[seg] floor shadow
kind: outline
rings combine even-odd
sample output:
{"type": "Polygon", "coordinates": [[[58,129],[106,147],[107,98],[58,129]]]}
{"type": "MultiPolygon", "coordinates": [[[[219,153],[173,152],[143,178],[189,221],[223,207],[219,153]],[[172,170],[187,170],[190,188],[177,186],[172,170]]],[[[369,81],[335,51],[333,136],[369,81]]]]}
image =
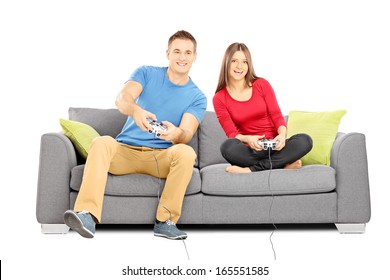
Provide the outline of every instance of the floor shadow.
{"type": "MultiPolygon", "coordinates": [[[[274,226],[273,224],[217,224],[219,225],[211,224],[203,225],[195,224],[183,224],[177,225],[181,230],[202,231],[267,231],[275,229],[275,227],[279,231],[322,231],[326,230],[333,231],[337,230],[334,224],[325,224],[277,224],[274,226]]],[[[100,231],[138,231],[153,230],[153,225],[149,224],[98,224],[96,228],[100,231]]]]}

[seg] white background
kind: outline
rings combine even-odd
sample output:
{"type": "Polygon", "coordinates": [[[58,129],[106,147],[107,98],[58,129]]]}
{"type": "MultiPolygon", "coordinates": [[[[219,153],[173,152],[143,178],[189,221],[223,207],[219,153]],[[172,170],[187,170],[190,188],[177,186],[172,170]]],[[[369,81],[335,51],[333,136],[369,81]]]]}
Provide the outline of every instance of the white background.
{"type": "MultiPolygon", "coordinates": [[[[3,279],[150,279],[146,277],[121,276],[122,268],[145,266],[151,268],[167,267],[202,268],[213,270],[218,266],[269,266],[271,274],[263,279],[336,279],[344,278],[367,279],[374,275],[388,276],[389,226],[389,193],[388,110],[390,50],[389,36],[390,12],[386,1],[308,1],[265,1],[261,0],[221,1],[156,1],[46,1],[0,1],[0,70],[2,174],[0,198],[0,255],[3,279]],[[292,110],[323,111],[342,109],[348,110],[339,129],[346,132],[358,131],[366,135],[370,177],[372,216],[364,235],[340,235],[333,229],[278,230],[272,237],[278,257],[275,262],[269,241],[270,229],[246,230],[189,230],[186,244],[190,257],[189,261],[182,243],[153,237],[152,230],[101,230],[93,240],[83,239],[73,232],[66,235],[42,235],[35,217],[35,206],[40,137],[45,132],[60,131],[59,118],[67,118],[67,107],[113,108],[116,95],[132,71],[141,65],[167,66],[165,53],[168,37],[181,28],[190,31],[198,41],[198,58],[189,75],[207,95],[209,102],[208,109],[213,110],[211,100],[215,90],[223,54],[230,42],[244,42],[251,50],[257,75],[267,79],[273,86],[284,114],[292,110]]],[[[211,275],[188,279],[213,279],[211,275]]],[[[237,278],[258,279],[250,276],[237,278]]]]}

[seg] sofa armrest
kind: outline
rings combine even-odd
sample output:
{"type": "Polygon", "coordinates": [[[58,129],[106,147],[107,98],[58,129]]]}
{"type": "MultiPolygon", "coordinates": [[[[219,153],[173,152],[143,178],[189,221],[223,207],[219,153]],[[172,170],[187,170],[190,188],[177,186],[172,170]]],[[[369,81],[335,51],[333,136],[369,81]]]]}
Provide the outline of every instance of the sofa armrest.
{"type": "Polygon", "coordinates": [[[369,187],[368,167],[365,136],[363,133],[338,133],[331,152],[331,165],[336,171],[336,189],[338,197],[338,223],[365,223],[369,221],[371,216],[370,194],[369,187]]]}
{"type": "Polygon", "coordinates": [[[63,214],[70,206],[70,176],[72,168],[77,165],[77,161],[76,152],[72,143],[63,133],[48,133],[41,136],[40,152],[38,176],[37,196],[36,207],[36,216],[39,223],[44,224],[63,224],[63,214]]]}

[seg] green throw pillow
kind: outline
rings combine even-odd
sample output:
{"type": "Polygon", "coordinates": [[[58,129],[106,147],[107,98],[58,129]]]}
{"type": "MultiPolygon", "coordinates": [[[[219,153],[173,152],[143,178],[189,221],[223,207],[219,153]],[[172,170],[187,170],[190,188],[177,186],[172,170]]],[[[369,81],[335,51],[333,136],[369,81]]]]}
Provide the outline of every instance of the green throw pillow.
{"type": "Polygon", "coordinates": [[[305,133],[311,136],[313,141],[313,147],[311,151],[302,158],[302,165],[319,164],[330,165],[330,159],[331,151],[338,129],[342,117],[346,114],[346,110],[336,110],[338,111],[322,112],[291,111],[288,116],[288,129],[287,138],[299,133],[305,133]]]}
{"type": "Polygon", "coordinates": [[[95,129],[88,125],[80,122],[73,121],[62,119],[60,119],[60,124],[62,128],[63,133],[70,139],[81,156],[85,159],[87,157],[92,140],[96,137],[100,136],[98,132],[95,129]]]}

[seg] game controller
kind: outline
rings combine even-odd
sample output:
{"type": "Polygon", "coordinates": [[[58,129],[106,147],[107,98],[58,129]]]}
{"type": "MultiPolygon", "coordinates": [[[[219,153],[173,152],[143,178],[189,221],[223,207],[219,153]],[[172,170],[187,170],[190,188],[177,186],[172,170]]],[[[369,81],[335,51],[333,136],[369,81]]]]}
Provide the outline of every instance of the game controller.
{"type": "Polygon", "coordinates": [[[275,141],[272,139],[268,139],[262,138],[264,139],[258,140],[258,144],[264,149],[262,150],[268,150],[268,148],[272,149],[273,151],[278,146],[279,142],[280,141],[275,141]]]}
{"type": "Polygon", "coordinates": [[[160,136],[162,131],[166,131],[167,130],[167,126],[160,122],[154,121],[156,120],[151,120],[150,122],[149,120],[149,125],[153,128],[148,130],[149,133],[154,134],[158,137],[160,136]]]}

